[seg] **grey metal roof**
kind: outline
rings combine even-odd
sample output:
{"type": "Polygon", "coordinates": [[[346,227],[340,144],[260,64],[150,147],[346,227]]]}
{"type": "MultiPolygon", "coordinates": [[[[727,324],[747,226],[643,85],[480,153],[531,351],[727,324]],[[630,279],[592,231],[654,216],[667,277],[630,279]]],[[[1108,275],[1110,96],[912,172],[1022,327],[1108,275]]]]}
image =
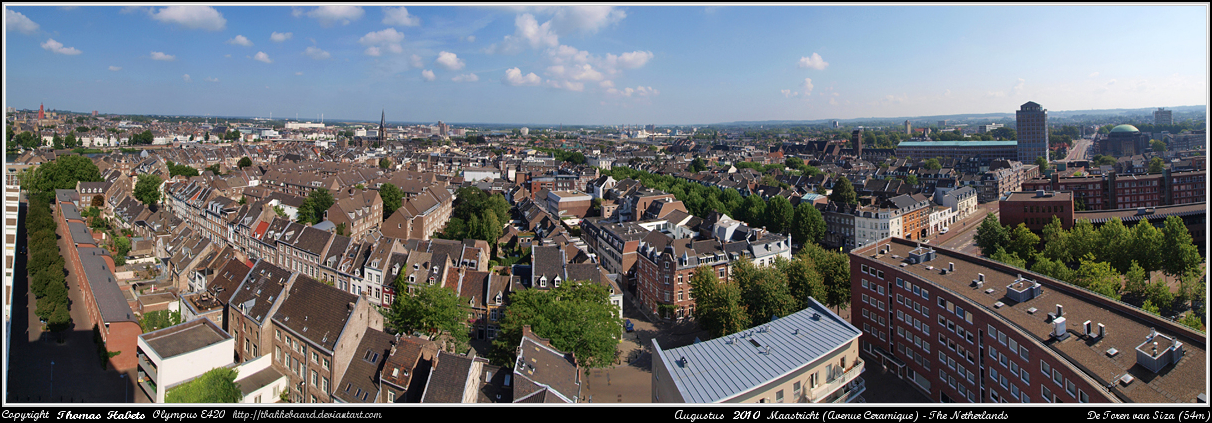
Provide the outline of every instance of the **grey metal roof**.
{"type": "Polygon", "coordinates": [[[683,347],[665,350],[657,349],[663,364],[687,403],[714,403],[724,401],[770,382],[795,370],[809,365],[823,358],[831,352],[855,341],[860,335],[860,331],[811,297],[810,306],[804,310],[738,333],[683,347]],[[760,347],[753,345],[754,340],[760,347]]]}
{"type": "Polygon", "coordinates": [[[78,249],[78,254],[85,276],[92,291],[92,296],[101,314],[102,319],[105,323],[128,321],[137,321],[111,270],[103,257],[109,254],[104,249],[87,247],[78,249]]]}

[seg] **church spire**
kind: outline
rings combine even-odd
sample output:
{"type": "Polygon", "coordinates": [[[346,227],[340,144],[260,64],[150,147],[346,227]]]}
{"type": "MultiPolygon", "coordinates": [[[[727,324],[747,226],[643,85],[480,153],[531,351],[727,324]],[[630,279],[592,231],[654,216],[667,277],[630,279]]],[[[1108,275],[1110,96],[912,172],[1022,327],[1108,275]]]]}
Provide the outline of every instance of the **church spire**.
{"type": "Polygon", "coordinates": [[[381,120],[379,130],[379,136],[380,146],[385,140],[385,108],[381,115],[381,120]]]}

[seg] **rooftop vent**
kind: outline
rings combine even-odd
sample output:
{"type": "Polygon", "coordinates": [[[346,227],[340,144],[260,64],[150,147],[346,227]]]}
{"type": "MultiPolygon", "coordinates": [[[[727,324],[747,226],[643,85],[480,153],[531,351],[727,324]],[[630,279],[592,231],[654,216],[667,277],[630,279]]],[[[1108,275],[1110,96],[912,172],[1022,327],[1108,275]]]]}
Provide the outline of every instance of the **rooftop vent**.
{"type": "Polygon", "coordinates": [[[1051,322],[1053,326],[1052,337],[1058,340],[1062,340],[1067,339],[1069,335],[1066,328],[1066,319],[1063,317],[1058,317],[1051,322]]]}
{"type": "Polygon", "coordinates": [[[1136,347],[1137,363],[1155,373],[1169,365],[1177,363],[1181,359],[1184,354],[1182,347],[1182,341],[1158,333],[1153,329],[1143,343],[1136,347]]]}
{"type": "Polygon", "coordinates": [[[1042,294],[1042,287],[1038,282],[1028,279],[1023,278],[1021,273],[1016,280],[1010,284],[1006,286],[1006,297],[1018,302],[1026,302],[1042,294]]]}

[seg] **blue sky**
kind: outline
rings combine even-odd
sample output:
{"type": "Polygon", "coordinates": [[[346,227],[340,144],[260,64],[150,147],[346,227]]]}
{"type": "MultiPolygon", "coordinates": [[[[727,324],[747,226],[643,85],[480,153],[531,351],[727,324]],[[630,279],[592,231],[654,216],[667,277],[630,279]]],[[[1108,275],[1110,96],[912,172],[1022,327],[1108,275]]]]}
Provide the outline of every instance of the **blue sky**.
{"type": "Polygon", "coordinates": [[[1032,100],[1051,110],[1160,107],[1206,104],[1208,96],[1207,6],[849,6],[845,7],[559,6],[522,7],[244,6],[65,7],[9,5],[5,11],[5,106],[117,113],[252,116],[376,120],[382,109],[394,121],[569,124],[695,124],[748,120],[793,120],[1009,112],[1032,100]]]}

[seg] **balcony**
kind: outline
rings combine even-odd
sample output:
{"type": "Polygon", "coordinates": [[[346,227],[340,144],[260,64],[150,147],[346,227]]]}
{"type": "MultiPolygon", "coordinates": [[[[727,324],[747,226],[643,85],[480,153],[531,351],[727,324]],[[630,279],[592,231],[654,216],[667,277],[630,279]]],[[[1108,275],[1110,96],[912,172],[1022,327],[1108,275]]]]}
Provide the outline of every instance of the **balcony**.
{"type": "Polygon", "coordinates": [[[138,354],[139,367],[140,371],[146,374],[146,377],[152,380],[158,380],[158,368],[152,363],[148,359],[146,355],[142,354],[138,354]]]}
{"type": "Polygon", "coordinates": [[[809,390],[804,393],[804,397],[798,402],[825,403],[844,403],[852,401],[865,391],[865,381],[859,377],[864,370],[864,361],[856,360],[855,364],[847,371],[840,376],[831,381],[809,390]]]}

